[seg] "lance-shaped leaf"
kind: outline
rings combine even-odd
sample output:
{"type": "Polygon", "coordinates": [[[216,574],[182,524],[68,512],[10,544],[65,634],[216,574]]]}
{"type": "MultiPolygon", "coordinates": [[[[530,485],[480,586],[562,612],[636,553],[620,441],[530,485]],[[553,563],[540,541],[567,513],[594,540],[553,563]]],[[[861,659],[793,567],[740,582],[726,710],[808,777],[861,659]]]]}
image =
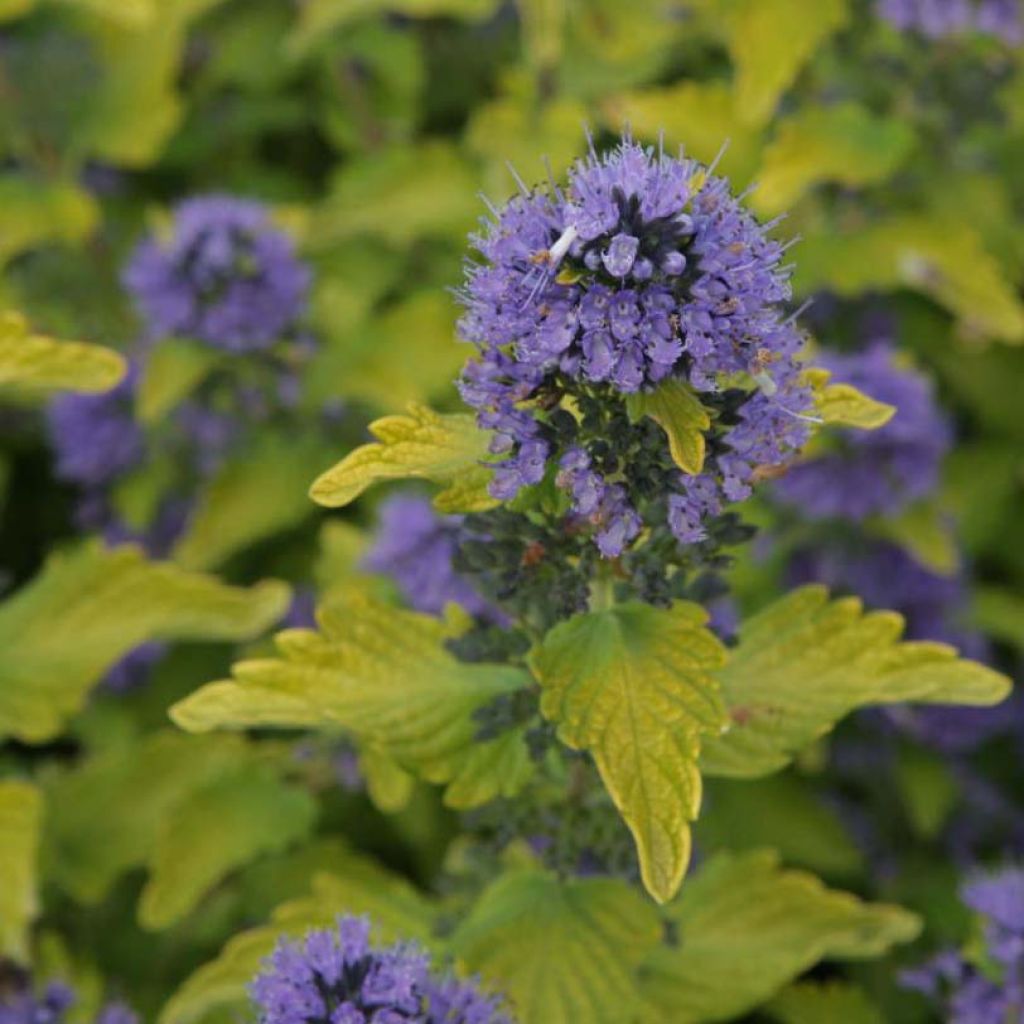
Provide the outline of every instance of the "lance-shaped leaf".
{"type": "MultiPolygon", "coordinates": [[[[369,429],[379,442],[358,447],[314,482],[310,494],[314,501],[329,507],[339,507],[349,504],[373,484],[388,479],[418,478],[465,487],[468,475],[477,479],[489,472],[480,463],[488,457],[489,435],[478,428],[472,414],[439,414],[425,407],[411,404],[406,415],[387,416],[372,423],[369,429]]],[[[493,507],[497,502],[490,498],[484,507],[493,507]]]]}
{"type": "Polygon", "coordinates": [[[681,884],[690,855],[690,822],[699,814],[701,781],[697,765],[702,733],[717,734],[727,721],[714,674],[724,660],[724,648],[705,627],[706,613],[694,604],[678,603],[668,610],[630,602],[608,610],[579,615],[555,627],[531,655],[531,667],[543,687],[541,710],[557,726],[559,738],[572,748],[589,750],[615,804],[635,837],[644,885],[659,902],[671,898],[681,884]]]}
{"type": "Polygon", "coordinates": [[[789,986],[772,999],[763,1009],[771,1018],[782,1024],[868,1024],[885,1024],[885,1018],[863,990],[853,985],[839,981],[820,983],[806,982],[789,986]]]}
{"type": "Polygon", "coordinates": [[[42,810],[40,795],[34,786],[26,782],[10,780],[0,782],[0,866],[0,956],[25,961],[28,955],[27,927],[38,911],[37,882],[37,858],[42,810]]]}
{"type": "Polygon", "coordinates": [[[234,667],[234,680],[212,683],[174,706],[170,715],[182,727],[191,731],[253,727],[343,727],[430,781],[449,784],[446,800],[454,806],[466,807],[517,791],[533,769],[520,730],[512,730],[484,743],[478,740],[474,712],[499,696],[529,684],[528,674],[515,667],[459,662],[443,645],[451,629],[440,619],[395,608],[355,593],[348,593],[318,612],[322,632],[289,629],[276,638],[281,657],[243,662],[234,667]]]}
{"type": "Polygon", "coordinates": [[[960,319],[974,333],[1017,344],[1024,342],[1024,306],[999,263],[987,249],[974,226],[954,219],[946,222],[921,214],[902,214],[870,225],[856,234],[839,233],[825,226],[820,234],[808,235],[801,244],[801,257],[793,286],[804,295],[826,286],[842,295],[857,295],[867,291],[910,287],[926,293],[960,319]]]}
{"type": "Polygon", "coordinates": [[[431,903],[403,879],[355,853],[344,852],[333,862],[331,873],[314,877],[311,895],[281,905],[275,910],[269,923],[233,937],[215,960],[199,968],[168,1001],[158,1018],[159,1024],[191,1024],[208,1019],[215,1010],[228,1015],[221,1019],[235,1019],[231,1011],[241,1012],[248,1008],[248,988],[262,962],[283,936],[300,936],[314,928],[332,927],[338,914],[368,915],[372,925],[371,941],[382,943],[413,940],[429,945],[436,912],[431,903]]]}
{"type": "Polygon", "coordinates": [[[918,917],[893,905],[866,903],[847,893],[828,889],[814,876],[805,872],[780,869],[777,856],[772,851],[754,851],[740,855],[720,854],[705,864],[668,911],[678,942],[661,946],[648,957],[641,968],[642,989],[651,1007],[647,1020],[670,1020],[675,1024],[731,1020],[744,1015],[823,958],[866,958],[880,955],[896,944],[913,940],[921,929],[918,917]]]}
{"type": "Polygon", "coordinates": [[[870,398],[852,385],[845,383],[829,383],[831,372],[821,367],[812,367],[803,372],[802,379],[812,390],[816,413],[825,424],[866,429],[876,429],[886,424],[896,412],[896,407],[870,398]]]}
{"type": "Polygon", "coordinates": [[[24,318],[16,313],[11,312],[0,315],[0,386],[16,386],[41,390],[64,389],[85,392],[102,392],[115,386],[125,374],[126,361],[120,354],[101,346],[78,342],[62,341],[31,333],[24,318]]]}
{"type": "Polygon", "coordinates": [[[705,454],[705,440],[703,431],[710,427],[709,415],[691,388],[678,379],[668,379],[651,392],[640,392],[627,396],[627,411],[634,422],[646,415],[659,424],[667,436],[671,455],[676,465],[688,474],[698,474],[702,471],[705,454]]]}
{"type": "Polygon", "coordinates": [[[179,806],[215,781],[256,767],[256,752],[239,737],[193,737],[169,730],[151,734],[142,741],[100,752],[72,768],[52,776],[47,782],[47,815],[44,836],[44,856],[49,876],[80,903],[100,902],[115,880],[125,871],[148,864],[163,830],[175,817],[179,806]]]}
{"type": "Polygon", "coordinates": [[[407,246],[420,237],[461,238],[479,215],[479,178],[474,164],[451,142],[434,141],[415,146],[392,145],[383,152],[346,161],[332,179],[327,197],[317,210],[310,223],[309,246],[316,249],[366,235],[376,236],[394,246],[407,246]]]}
{"type": "Polygon", "coordinates": [[[456,955],[510,1000],[518,1024],[612,1024],[633,1019],[639,1003],[634,970],[640,962],[655,946],[662,930],[655,909],[625,883],[613,879],[559,880],[540,870],[524,869],[499,878],[484,893],[450,941],[456,955]]]}
{"type": "Polygon", "coordinates": [[[765,151],[758,187],[751,200],[758,212],[773,215],[791,207],[809,187],[830,180],[850,186],[867,185],[885,179],[895,171],[909,154],[914,142],[914,132],[907,122],[893,118],[876,117],[857,104],[843,103],[826,107],[810,106],[781,123],[775,138],[765,151]]]}
{"type": "Polygon", "coordinates": [[[210,888],[229,873],[264,854],[280,852],[309,832],[316,814],[316,803],[307,791],[285,784],[268,765],[227,774],[190,794],[162,821],[152,853],[150,878],[141,896],[139,919],[144,928],[159,929],[169,926],[194,908],[210,888]]]}
{"type": "Polygon", "coordinates": [[[0,735],[12,735],[26,742],[42,742],[58,734],[66,718],[78,711],[90,689],[119,658],[145,641],[156,639],[244,640],[253,637],[277,620],[288,606],[289,590],[283,583],[266,582],[250,588],[229,587],[212,577],[188,572],[170,563],[149,562],[134,546],[108,550],[97,542],[51,557],[38,577],[0,606],[0,735]]]}
{"type": "Polygon", "coordinates": [[[204,343],[178,338],[167,338],[148,350],[139,380],[136,404],[137,417],[145,424],[158,423],[199,387],[216,366],[223,361],[224,354],[204,343]]]}
{"type": "Polygon", "coordinates": [[[304,492],[309,478],[323,462],[324,446],[318,439],[268,436],[227,462],[201,492],[187,529],[174,551],[174,560],[189,569],[210,569],[222,564],[232,555],[259,541],[299,524],[315,509],[304,492]]]}
{"type": "Polygon", "coordinates": [[[55,180],[41,180],[16,172],[0,173],[0,215],[3,219],[4,231],[0,238],[0,265],[4,265],[17,254],[42,243],[57,241],[69,243],[80,242],[92,232],[100,219],[99,206],[90,194],[75,183],[55,180]]]}
{"type": "Polygon", "coordinates": [[[822,43],[845,23],[849,14],[847,0],[819,0],[809,5],[804,0],[738,0],[727,7],[727,43],[736,69],[735,104],[740,117],[749,124],[762,124],[769,120],[781,95],[792,83],[805,63],[822,43]]]}
{"type": "Polygon", "coordinates": [[[728,732],[705,741],[700,766],[708,774],[753,778],[781,769],[799,751],[830,730],[845,714],[867,705],[916,702],[985,705],[997,703],[1009,693],[1010,681],[988,667],[958,657],[954,649],[940,642],[900,642],[904,622],[898,614],[886,611],[864,612],[860,601],[852,597],[831,601],[825,588],[813,584],[790,593],[741,625],[739,643],[718,675],[732,722],[728,732]]]}

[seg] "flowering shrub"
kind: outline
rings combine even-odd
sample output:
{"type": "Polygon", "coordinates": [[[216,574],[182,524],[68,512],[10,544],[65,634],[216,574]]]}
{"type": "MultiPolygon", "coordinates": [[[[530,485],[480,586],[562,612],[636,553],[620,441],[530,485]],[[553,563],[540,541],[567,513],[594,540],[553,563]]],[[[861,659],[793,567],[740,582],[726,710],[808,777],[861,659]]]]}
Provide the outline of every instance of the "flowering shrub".
{"type": "Polygon", "coordinates": [[[1021,10],[996,0],[691,0],[557,5],[493,0],[39,3],[1,13],[0,396],[5,429],[0,465],[0,1023],[535,1024],[746,1021],[1015,1021],[1021,1014],[1022,700],[1011,691],[1021,652],[1021,348],[1021,10]]]}

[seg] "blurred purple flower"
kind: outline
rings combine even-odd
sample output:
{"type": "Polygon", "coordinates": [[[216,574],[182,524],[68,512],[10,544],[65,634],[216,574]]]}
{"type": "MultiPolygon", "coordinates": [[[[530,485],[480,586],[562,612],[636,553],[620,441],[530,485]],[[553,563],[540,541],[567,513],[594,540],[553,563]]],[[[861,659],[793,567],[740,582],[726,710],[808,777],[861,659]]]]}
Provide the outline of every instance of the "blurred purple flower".
{"type": "Polygon", "coordinates": [[[497,1000],[480,993],[472,983],[432,976],[428,958],[414,946],[400,944],[384,948],[373,947],[369,940],[369,922],[364,918],[340,917],[335,928],[309,932],[301,942],[282,939],[249,988],[258,1009],[260,1024],[482,1024],[510,1024],[499,1010],[497,1000]]]}
{"type": "MultiPolygon", "coordinates": [[[[68,1015],[76,1000],[74,989],[61,982],[50,982],[37,995],[30,986],[30,982],[26,979],[13,986],[5,985],[0,993],[0,1024],[65,1024],[68,1015]]],[[[105,1005],[94,1019],[94,1024],[138,1024],[138,1018],[124,1003],[114,1002],[105,1005]]]]}
{"type": "Polygon", "coordinates": [[[497,620],[501,616],[476,590],[471,583],[454,571],[453,561],[457,546],[460,517],[439,515],[425,497],[399,494],[386,499],[380,507],[374,542],[363,562],[365,569],[391,577],[410,606],[418,611],[438,615],[449,602],[459,605],[470,614],[482,619],[497,620]]]}
{"type": "Polygon", "coordinates": [[[138,375],[137,364],[131,363],[127,375],[115,388],[101,394],[66,394],[53,399],[48,410],[48,432],[56,457],[55,473],[61,479],[86,488],[97,488],[107,485],[137,465],[145,454],[145,443],[142,431],[134,417],[134,393],[138,375]]]}
{"type": "Polygon", "coordinates": [[[1024,27],[1018,0],[878,0],[878,13],[898,30],[917,32],[931,40],[975,32],[1000,38],[1009,45],[1018,46],[1024,38],[1024,27]]]}
{"type": "Polygon", "coordinates": [[[956,951],[944,951],[919,968],[904,972],[901,978],[903,985],[928,997],[941,1008],[943,1019],[955,1024],[1017,1024],[1024,1019],[1024,870],[1012,867],[995,873],[974,877],[961,888],[961,896],[967,905],[981,915],[984,921],[985,956],[994,969],[980,970],[974,962],[956,951]]]}
{"type": "Polygon", "coordinates": [[[151,338],[175,335],[194,338],[234,353],[267,348],[295,326],[304,309],[310,282],[310,271],[297,259],[291,239],[271,223],[267,210],[261,204],[223,195],[210,195],[188,199],[176,207],[169,238],[152,237],[139,244],[124,274],[124,284],[134,297],[151,338]]]}
{"type": "Polygon", "coordinates": [[[873,515],[893,516],[936,489],[942,460],[953,440],[950,425],[936,403],[929,381],[922,374],[899,365],[890,345],[879,341],[855,355],[826,354],[817,361],[833,373],[833,381],[851,384],[870,397],[895,406],[897,411],[886,425],[874,430],[845,430],[837,437],[838,449],[793,465],[775,485],[775,494],[807,518],[861,521],[873,515]]]}

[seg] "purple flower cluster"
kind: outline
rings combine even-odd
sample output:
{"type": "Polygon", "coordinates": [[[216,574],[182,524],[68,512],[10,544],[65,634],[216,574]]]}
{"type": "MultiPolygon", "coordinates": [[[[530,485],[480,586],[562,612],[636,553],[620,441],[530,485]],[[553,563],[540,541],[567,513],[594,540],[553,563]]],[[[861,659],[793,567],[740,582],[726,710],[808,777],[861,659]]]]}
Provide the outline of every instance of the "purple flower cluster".
{"type": "Polygon", "coordinates": [[[581,395],[612,403],[675,378],[702,396],[718,397],[729,389],[742,399],[712,426],[715,445],[699,477],[675,473],[670,524],[682,543],[702,538],[704,519],[716,513],[722,501],[746,498],[758,467],[780,465],[806,440],[809,394],[800,384],[796,356],[803,338],[781,307],[790,295],[783,249],[730,192],[729,183],[695,161],[640,146],[627,137],[610,153],[581,160],[569,172],[568,185],[522,190],[471,240],[484,261],[467,263],[460,334],[478,350],[463,372],[460,390],[484,427],[495,432],[491,451],[503,457],[496,465],[491,494],[505,501],[542,479],[554,461],[559,486],[571,494],[575,515],[594,524],[602,554],[615,557],[638,535],[642,520],[631,495],[596,467],[594,456],[603,438],[587,435],[586,416],[578,413],[581,395]],[[553,435],[552,413],[577,410],[577,441],[566,445],[553,435]]]}
{"type": "Polygon", "coordinates": [[[418,611],[439,616],[447,603],[455,603],[477,618],[493,620],[500,616],[476,590],[470,582],[456,572],[453,566],[458,540],[460,517],[439,515],[426,497],[398,493],[384,501],[378,511],[378,524],[373,543],[363,562],[365,569],[391,577],[410,606],[418,611]]]}
{"type": "Polygon", "coordinates": [[[974,32],[999,38],[1014,47],[1024,41],[1024,25],[1018,0],[879,0],[878,9],[881,17],[901,31],[915,31],[930,39],[935,39],[974,32]]]}
{"type": "Polygon", "coordinates": [[[151,338],[175,335],[198,339],[218,348],[237,353],[268,348],[293,328],[304,309],[310,281],[309,271],[296,256],[290,237],[273,226],[263,205],[219,194],[188,199],[177,206],[168,238],[151,237],[140,244],[124,273],[124,284],[135,299],[151,338]]]}
{"type": "Polygon", "coordinates": [[[250,987],[251,994],[260,1011],[260,1024],[443,1024],[511,1024],[499,1010],[497,999],[483,995],[473,984],[432,975],[428,958],[413,946],[397,945],[381,949],[370,945],[368,920],[348,916],[339,918],[336,928],[310,932],[301,943],[282,940],[250,987]]]}
{"type": "Polygon", "coordinates": [[[850,384],[875,399],[895,406],[897,411],[885,426],[872,431],[848,430],[836,436],[836,449],[792,466],[774,487],[778,497],[810,519],[837,519],[861,521],[873,515],[891,516],[936,490],[941,464],[953,440],[950,425],[937,404],[929,380],[916,370],[900,365],[891,346],[881,340],[852,355],[824,354],[818,362],[832,373],[832,381],[850,384]]]}
{"type": "Polygon", "coordinates": [[[995,874],[975,878],[961,887],[961,897],[970,908],[982,916],[984,923],[985,968],[981,967],[957,951],[945,951],[922,967],[903,973],[903,986],[923,993],[939,1005],[944,1019],[952,1024],[1009,1024],[1024,1021],[1024,868],[1007,868],[995,874]]]}
{"type": "MultiPolygon", "coordinates": [[[[67,1015],[75,1003],[75,994],[69,986],[59,982],[51,982],[37,995],[26,982],[13,990],[0,992],[0,1024],[64,1024],[67,1015]]],[[[104,1006],[96,1016],[94,1024],[138,1024],[138,1018],[124,1003],[112,1002],[104,1006]]]]}
{"type": "Polygon", "coordinates": [[[142,430],[134,417],[134,396],[138,375],[138,365],[132,362],[124,379],[115,388],[100,394],[66,394],[55,398],[48,408],[48,431],[56,456],[55,472],[58,478],[87,489],[101,488],[142,462],[145,451],[145,442],[142,430]]]}

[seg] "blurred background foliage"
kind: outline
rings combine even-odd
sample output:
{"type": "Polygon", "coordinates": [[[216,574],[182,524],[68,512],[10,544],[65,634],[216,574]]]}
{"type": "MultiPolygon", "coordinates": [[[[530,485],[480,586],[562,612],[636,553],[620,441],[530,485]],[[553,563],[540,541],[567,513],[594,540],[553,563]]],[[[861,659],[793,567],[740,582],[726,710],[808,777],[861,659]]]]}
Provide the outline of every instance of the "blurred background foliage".
{"type": "MultiPolygon", "coordinates": [[[[304,495],[311,479],[361,437],[369,419],[414,401],[456,409],[454,380],[466,351],[453,342],[460,265],[485,196],[497,203],[587,150],[586,128],[601,141],[628,126],[639,139],[714,161],[766,220],[787,213],[777,231],[794,238],[796,300],[815,299],[805,321],[822,348],[851,349],[883,314],[905,357],[933,376],[958,433],[939,493],[906,522],[879,524],[879,536],[897,535],[940,573],[970,567],[969,622],[992,638],[997,663],[1015,672],[1024,646],[1024,230],[1024,72],[1018,52],[987,36],[932,40],[897,31],[860,0],[0,0],[0,307],[20,310],[35,331],[129,350],[141,330],[119,280],[128,254],[181,197],[210,191],[264,200],[315,272],[307,326],[319,345],[302,373],[300,408],[313,417],[336,401],[355,413],[343,425],[292,432],[265,424],[242,454],[206,485],[196,516],[172,555],[184,574],[210,570],[240,587],[272,575],[321,594],[356,579],[368,512],[327,522],[304,495]]],[[[149,1020],[184,978],[241,928],[264,920],[274,905],[307,894],[311,875],[351,862],[354,873],[396,872],[365,886],[435,885],[442,861],[457,862],[455,814],[374,752],[275,740],[186,737],[170,730],[165,709],[199,683],[225,675],[238,639],[249,643],[282,613],[265,591],[249,590],[228,625],[197,630],[169,607],[163,634],[203,640],[171,651],[141,691],[85,700],[104,651],[124,649],[124,592],[86,624],[73,618],[53,628],[82,631],[79,693],[40,731],[6,729],[0,767],[34,775],[46,800],[38,837],[40,902],[13,912],[15,937],[38,912],[37,963],[72,966],[81,991],[100,990],[99,975],[114,977],[149,1020]],[[338,764],[359,754],[367,788],[339,786],[338,764]],[[221,830],[225,814],[238,823],[238,848],[195,840],[221,830]]],[[[755,783],[712,782],[696,841],[704,849],[776,846],[785,861],[868,896],[899,901],[926,915],[929,946],[964,934],[946,832],[977,797],[972,779],[989,779],[1003,800],[975,854],[1022,853],[1021,733],[955,762],[898,735],[855,782],[836,783],[823,742],[784,774],[755,783]],[[838,809],[837,789],[870,810],[887,848],[870,850],[838,809]]],[[[8,593],[39,575],[47,551],[76,537],[70,489],[53,478],[37,393],[13,391],[4,403],[0,569],[8,593]]],[[[139,415],[157,427],[193,385],[194,363],[170,346],[151,375],[139,415]]],[[[759,548],[734,568],[742,606],[757,609],[780,587],[781,555],[759,548]]],[[[913,1021],[917,1008],[894,990],[892,963],[851,969],[896,1020],[913,1021]]],[[[0,655],[1,684],[42,664],[26,643],[0,655]]],[[[123,498],[124,508],[143,507],[169,466],[154,462],[123,498]]],[[[773,527],[778,511],[755,499],[747,516],[773,527]]],[[[2,913],[4,952],[24,954],[2,913]]]]}

